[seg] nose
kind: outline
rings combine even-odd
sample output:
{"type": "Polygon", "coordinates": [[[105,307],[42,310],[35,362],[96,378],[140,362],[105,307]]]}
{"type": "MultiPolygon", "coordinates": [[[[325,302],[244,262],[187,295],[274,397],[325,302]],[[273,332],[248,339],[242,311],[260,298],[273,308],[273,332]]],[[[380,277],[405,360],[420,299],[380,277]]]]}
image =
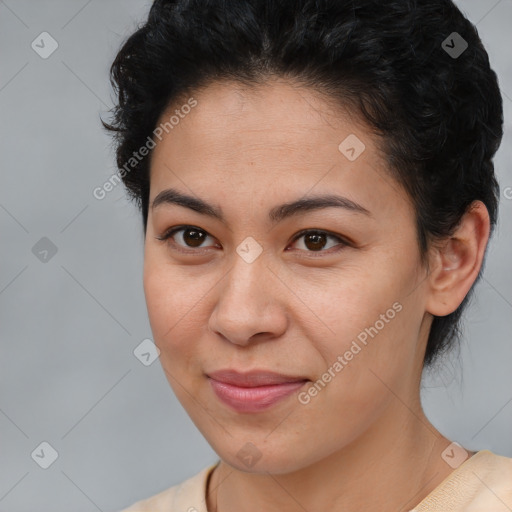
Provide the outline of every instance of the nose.
{"type": "Polygon", "coordinates": [[[263,254],[251,263],[248,263],[236,255],[234,264],[216,288],[217,300],[209,320],[209,328],[228,341],[236,345],[245,346],[258,340],[274,339],[282,335],[286,330],[288,320],[283,300],[286,290],[269,266],[263,254]]]}

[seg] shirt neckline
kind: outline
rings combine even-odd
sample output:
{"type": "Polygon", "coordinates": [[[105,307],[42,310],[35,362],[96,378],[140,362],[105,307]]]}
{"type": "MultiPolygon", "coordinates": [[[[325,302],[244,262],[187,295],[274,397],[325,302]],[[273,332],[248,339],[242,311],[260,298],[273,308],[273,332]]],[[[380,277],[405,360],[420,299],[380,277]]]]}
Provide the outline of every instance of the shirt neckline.
{"type": "Polygon", "coordinates": [[[478,461],[485,457],[493,454],[488,450],[481,450],[476,452],[450,473],[425,497],[411,509],[408,512],[415,512],[420,506],[423,507],[428,504],[434,499],[436,499],[446,485],[448,483],[454,479],[469,467],[473,465],[478,461]]]}

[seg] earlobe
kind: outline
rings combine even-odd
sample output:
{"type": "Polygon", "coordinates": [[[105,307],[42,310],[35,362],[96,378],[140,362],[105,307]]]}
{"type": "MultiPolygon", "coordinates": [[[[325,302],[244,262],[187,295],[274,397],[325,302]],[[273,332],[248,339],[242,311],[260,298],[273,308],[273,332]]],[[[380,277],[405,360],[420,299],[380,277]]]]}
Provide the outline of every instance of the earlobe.
{"type": "Polygon", "coordinates": [[[435,316],[445,316],[456,310],[470,290],[480,271],[484,258],[490,231],[490,221],[487,209],[481,201],[474,201],[463,217],[458,227],[451,237],[441,244],[432,247],[431,262],[431,268],[428,278],[428,294],[426,306],[426,311],[435,316]]]}

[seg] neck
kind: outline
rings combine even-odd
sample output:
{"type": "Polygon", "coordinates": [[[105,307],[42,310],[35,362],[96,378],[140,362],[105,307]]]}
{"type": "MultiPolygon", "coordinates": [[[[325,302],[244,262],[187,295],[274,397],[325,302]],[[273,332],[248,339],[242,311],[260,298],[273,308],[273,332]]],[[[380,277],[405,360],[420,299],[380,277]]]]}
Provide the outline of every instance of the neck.
{"type": "Polygon", "coordinates": [[[419,402],[413,409],[397,399],[380,419],[353,442],[318,462],[290,473],[273,475],[268,473],[262,474],[241,471],[221,461],[214,471],[210,480],[207,502],[208,512],[230,512],[241,509],[247,512],[265,511],[329,510],[336,512],[358,512],[362,509],[383,512],[409,511],[413,508],[454,470],[441,457],[442,451],[451,443],[435,429],[425,416],[419,402]]]}

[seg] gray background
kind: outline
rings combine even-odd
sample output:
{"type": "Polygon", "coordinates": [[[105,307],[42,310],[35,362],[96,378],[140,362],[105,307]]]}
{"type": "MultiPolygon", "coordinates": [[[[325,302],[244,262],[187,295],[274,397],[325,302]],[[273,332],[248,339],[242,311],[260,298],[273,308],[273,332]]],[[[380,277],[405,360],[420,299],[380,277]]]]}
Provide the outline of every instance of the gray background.
{"type": "MultiPolygon", "coordinates": [[[[151,338],[142,288],[143,239],[140,216],[119,186],[100,202],[91,193],[115,171],[111,142],[100,126],[99,113],[105,117],[113,98],[107,71],[120,44],[146,14],[151,2],[138,0],[0,0],[0,145],[0,238],[0,327],[1,331],[0,386],[0,511],[18,512],[115,511],[188,478],[217,458],[174,397],[158,362],[146,367],[132,353],[143,339],[151,338]],[[30,454],[45,440],[58,451],[58,459],[46,471],[37,465],[30,454]],[[50,33],[60,46],[48,59],[42,59],[30,45],[44,30],[50,33]],[[58,252],[43,263],[31,250],[43,236],[51,240],[58,252]]],[[[511,238],[512,188],[511,172],[512,46],[512,0],[466,0],[457,2],[477,26],[500,80],[504,98],[506,135],[495,161],[502,191],[499,227],[492,242],[485,273],[468,314],[460,357],[455,352],[438,374],[425,376],[423,394],[426,413],[443,434],[471,449],[486,449],[512,457],[512,357],[511,330],[512,307],[511,238]]]]}

